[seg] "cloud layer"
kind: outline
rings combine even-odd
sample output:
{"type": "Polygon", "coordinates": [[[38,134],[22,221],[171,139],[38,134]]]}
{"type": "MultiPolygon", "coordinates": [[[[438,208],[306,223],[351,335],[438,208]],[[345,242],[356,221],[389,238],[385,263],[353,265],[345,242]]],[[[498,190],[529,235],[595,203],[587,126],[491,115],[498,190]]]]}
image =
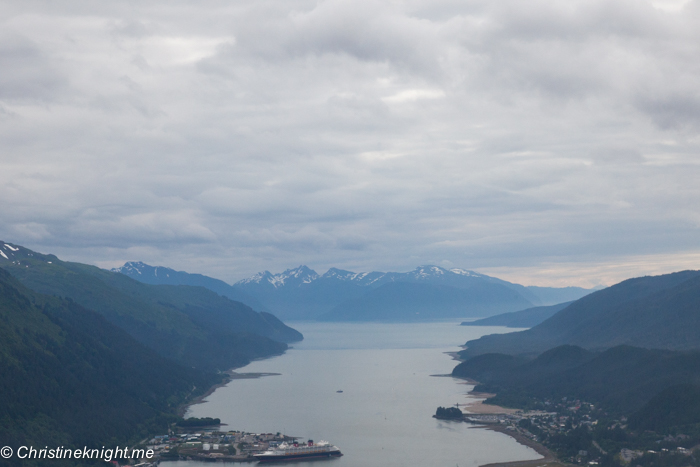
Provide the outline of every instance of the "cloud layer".
{"type": "Polygon", "coordinates": [[[0,238],[76,260],[110,266],[137,259],[234,281],[262,269],[279,270],[305,263],[320,270],[332,266],[358,270],[406,270],[431,262],[492,272],[528,283],[594,285],[637,275],[690,267],[700,251],[700,1],[585,0],[471,1],[273,0],[253,2],[88,2],[0,2],[0,197],[3,206],[0,238]]]}

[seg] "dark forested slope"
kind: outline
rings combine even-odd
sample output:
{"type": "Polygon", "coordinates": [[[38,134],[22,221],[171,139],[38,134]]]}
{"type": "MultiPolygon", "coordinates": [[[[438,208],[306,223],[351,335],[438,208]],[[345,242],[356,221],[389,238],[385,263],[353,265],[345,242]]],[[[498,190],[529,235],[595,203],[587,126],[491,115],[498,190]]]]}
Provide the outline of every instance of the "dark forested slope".
{"type": "Polygon", "coordinates": [[[300,340],[303,336],[268,313],[257,313],[249,307],[221,296],[202,287],[155,285],[140,283],[125,276],[80,263],[64,262],[52,255],[43,255],[16,245],[0,243],[3,254],[0,258],[0,267],[4,268],[29,288],[40,293],[69,298],[84,307],[96,311],[112,323],[123,329],[138,341],[164,356],[190,366],[222,370],[246,364],[252,359],[282,353],[288,346],[284,343],[300,340]]]}
{"type": "Polygon", "coordinates": [[[652,398],[638,411],[630,417],[629,424],[633,429],[642,430],[663,431],[673,427],[678,427],[682,429],[691,425],[696,424],[700,421],[700,384],[693,384],[683,383],[666,388],[652,398]]]}
{"type": "MultiPolygon", "coordinates": [[[[453,375],[478,380],[481,384],[477,389],[499,394],[490,401],[499,405],[527,407],[533,398],[541,400],[549,398],[559,400],[564,397],[595,403],[614,413],[627,415],[643,408],[656,395],[669,388],[683,384],[700,385],[700,351],[675,351],[646,349],[627,346],[618,346],[599,353],[595,353],[576,346],[560,346],[543,353],[533,360],[502,354],[482,354],[459,364],[453,371],[453,375]]],[[[654,414],[640,415],[639,425],[648,424],[654,414]]]]}
{"type": "Polygon", "coordinates": [[[179,365],[158,355],[100,316],[70,300],[40,295],[28,289],[0,268],[0,400],[0,439],[4,444],[15,448],[19,445],[81,447],[85,445],[99,447],[115,443],[122,443],[141,437],[151,429],[165,430],[168,420],[173,419],[173,408],[191,395],[202,392],[219,380],[219,376],[179,365]]]}

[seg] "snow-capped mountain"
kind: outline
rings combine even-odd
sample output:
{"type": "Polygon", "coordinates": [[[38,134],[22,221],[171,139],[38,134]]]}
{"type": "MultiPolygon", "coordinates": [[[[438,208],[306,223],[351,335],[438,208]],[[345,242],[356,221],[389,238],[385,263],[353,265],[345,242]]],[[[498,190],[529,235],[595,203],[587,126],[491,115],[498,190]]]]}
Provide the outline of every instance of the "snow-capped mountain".
{"type": "Polygon", "coordinates": [[[460,269],[447,270],[436,266],[421,266],[410,272],[405,273],[389,272],[363,272],[357,273],[336,268],[332,268],[322,275],[304,265],[288,270],[278,274],[273,274],[268,271],[261,272],[240,281],[233,285],[245,287],[250,284],[264,285],[269,284],[276,289],[282,287],[298,287],[318,280],[325,281],[335,281],[350,282],[362,286],[375,286],[389,282],[406,281],[426,281],[445,280],[449,281],[458,277],[486,278],[491,279],[487,276],[471,271],[460,269]]]}
{"type": "Polygon", "coordinates": [[[330,281],[334,280],[353,283],[364,286],[370,286],[385,278],[386,273],[376,272],[366,272],[356,273],[331,267],[326,273],[321,276],[321,279],[330,281]]]}
{"type": "Polygon", "coordinates": [[[0,258],[9,261],[13,262],[13,263],[17,261],[15,257],[18,256],[14,253],[19,252],[19,247],[18,247],[4,242],[0,244],[0,258]]]}
{"type": "Polygon", "coordinates": [[[551,288],[526,287],[465,269],[446,269],[432,265],[421,266],[409,272],[355,272],[333,268],[321,275],[304,265],[277,273],[264,271],[231,285],[210,277],[178,271],[161,266],[155,267],[139,262],[130,262],[112,271],[122,273],[142,282],[153,284],[193,285],[206,287],[220,294],[244,303],[256,310],[271,312],[283,319],[309,320],[321,317],[334,320],[373,319],[397,320],[456,317],[482,317],[510,311],[517,311],[537,305],[544,305],[577,299],[591,291],[578,288],[555,289],[551,288]]]}
{"type": "MultiPolygon", "coordinates": [[[[352,319],[353,311],[348,311],[356,301],[378,297],[382,310],[390,310],[392,302],[401,308],[420,309],[435,308],[434,317],[488,315],[498,312],[520,310],[538,302],[537,298],[524,287],[506,282],[470,271],[459,269],[453,271],[431,265],[421,266],[410,272],[355,272],[332,268],[322,275],[303,265],[274,275],[267,270],[234,284],[235,288],[256,298],[274,312],[285,319],[314,319],[332,312],[338,306],[345,306],[342,319],[352,319]],[[395,298],[392,291],[399,287],[403,291],[395,298]],[[402,297],[411,297],[410,305],[402,303],[402,297]]],[[[415,318],[415,312],[409,317],[402,318],[399,310],[386,319],[402,319],[415,318]]],[[[371,309],[374,305],[361,301],[363,309],[371,309]]]]}
{"type": "MultiPolygon", "coordinates": [[[[127,262],[122,267],[110,269],[113,272],[117,272],[129,276],[141,276],[145,278],[150,278],[151,276],[155,278],[159,278],[159,269],[160,271],[160,276],[165,282],[170,276],[170,272],[175,272],[174,270],[160,266],[151,266],[139,261],[137,262],[127,262]]],[[[159,282],[158,280],[154,280],[154,282],[159,282]]]]}
{"type": "Polygon", "coordinates": [[[9,265],[18,266],[29,268],[31,263],[42,262],[47,264],[51,264],[59,259],[54,255],[50,254],[43,254],[37,253],[23,246],[6,242],[0,241],[0,267],[8,267],[9,265]]]}
{"type": "Polygon", "coordinates": [[[273,274],[268,271],[261,272],[254,275],[247,279],[238,282],[236,285],[253,284],[263,285],[268,284],[275,288],[286,286],[297,286],[310,283],[319,278],[318,273],[303,265],[296,268],[287,270],[278,274],[273,274]]]}
{"type": "MultiPolygon", "coordinates": [[[[399,305],[404,308],[438,308],[436,318],[448,317],[440,312],[450,308],[449,316],[485,316],[508,311],[515,311],[537,305],[557,303],[546,296],[551,291],[560,291],[565,289],[535,288],[536,290],[464,269],[446,269],[432,265],[421,266],[410,272],[355,272],[332,268],[322,275],[303,265],[276,275],[266,271],[238,282],[232,286],[256,298],[274,312],[285,319],[314,319],[331,312],[341,304],[345,305],[343,316],[347,318],[351,313],[348,303],[363,297],[376,297],[385,309],[389,303],[401,303],[400,297],[412,297],[410,303],[399,305]],[[405,290],[398,298],[392,301],[387,298],[394,295],[390,290],[405,290]],[[422,287],[390,286],[397,283],[408,284],[422,284],[422,287]],[[384,289],[374,294],[369,293],[380,288],[384,289]]],[[[588,290],[572,288],[565,293],[558,293],[570,300],[585,295],[588,290]]],[[[375,305],[362,302],[360,306],[366,309],[375,305]]]]}

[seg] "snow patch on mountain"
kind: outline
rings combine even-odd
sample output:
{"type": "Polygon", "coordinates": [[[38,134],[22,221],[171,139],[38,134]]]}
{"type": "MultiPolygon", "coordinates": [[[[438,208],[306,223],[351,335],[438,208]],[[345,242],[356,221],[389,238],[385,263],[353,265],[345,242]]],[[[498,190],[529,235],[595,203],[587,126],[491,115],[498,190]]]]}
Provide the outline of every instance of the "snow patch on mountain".
{"type": "Polygon", "coordinates": [[[267,283],[271,284],[275,288],[279,288],[290,282],[296,282],[291,279],[297,279],[303,284],[308,284],[316,280],[320,277],[317,273],[306,266],[302,265],[294,269],[290,269],[278,274],[273,274],[268,271],[258,273],[246,279],[239,281],[237,285],[256,283],[258,284],[267,283]]]}
{"type": "Polygon", "coordinates": [[[318,274],[314,271],[303,265],[296,268],[287,270],[280,274],[274,275],[271,282],[276,288],[282,286],[291,279],[301,279],[301,282],[307,284],[312,282],[319,278],[318,274]]]}
{"type": "Polygon", "coordinates": [[[5,253],[1,250],[0,251],[0,255],[2,255],[5,259],[9,260],[9,259],[5,253]]]}
{"type": "Polygon", "coordinates": [[[286,277],[282,277],[279,275],[275,275],[268,281],[276,288],[283,286],[285,282],[286,277]]]}
{"type": "Polygon", "coordinates": [[[361,273],[355,273],[350,271],[337,269],[338,268],[332,268],[320,277],[325,278],[332,278],[340,280],[349,281],[361,280],[369,274],[365,272],[361,273]]]}
{"type": "Polygon", "coordinates": [[[5,247],[10,250],[14,252],[20,251],[19,250],[19,248],[16,248],[8,244],[4,244],[5,247]]]}
{"type": "Polygon", "coordinates": [[[420,266],[413,271],[408,273],[417,279],[424,279],[444,275],[447,271],[443,269],[436,266],[420,266]]]}
{"type": "Polygon", "coordinates": [[[404,273],[390,272],[354,272],[331,267],[327,272],[320,276],[314,271],[303,265],[296,268],[287,270],[278,274],[273,274],[268,271],[261,272],[238,282],[237,285],[242,285],[254,283],[259,284],[269,283],[276,289],[289,284],[292,279],[296,279],[293,283],[297,286],[311,283],[319,279],[353,282],[361,286],[370,286],[378,282],[394,282],[408,279],[417,280],[427,280],[446,277],[452,274],[469,277],[488,277],[463,269],[457,269],[447,270],[437,266],[429,265],[421,266],[412,271],[404,273]]]}
{"type": "Polygon", "coordinates": [[[454,269],[450,269],[450,272],[460,275],[474,277],[485,277],[484,275],[476,273],[473,271],[466,270],[457,268],[452,268],[454,269]]]}
{"type": "Polygon", "coordinates": [[[268,281],[272,276],[271,272],[267,271],[257,273],[250,277],[242,280],[237,283],[238,284],[260,283],[264,281],[268,281]]]}
{"type": "Polygon", "coordinates": [[[131,272],[141,275],[143,270],[147,268],[151,268],[152,267],[140,261],[138,262],[127,262],[121,267],[117,268],[113,268],[109,271],[120,273],[127,275],[131,272]]]}

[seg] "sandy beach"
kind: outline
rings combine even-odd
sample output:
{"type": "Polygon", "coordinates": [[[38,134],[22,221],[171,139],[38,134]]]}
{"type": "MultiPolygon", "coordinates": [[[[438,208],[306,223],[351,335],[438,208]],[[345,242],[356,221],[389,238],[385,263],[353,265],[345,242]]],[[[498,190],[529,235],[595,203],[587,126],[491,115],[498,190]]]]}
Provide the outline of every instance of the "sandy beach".
{"type": "MultiPolygon", "coordinates": [[[[459,403],[459,406],[464,412],[472,414],[509,414],[516,413],[518,409],[506,408],[495,405],[484,404],[483,401],[491,397],[495,396],[495,394],[471,391],[465,395],[467,401],[463,404],[459,403]]],[[[471,385],[476,384],[476,382],[466,381],[460,384],[467,384],[471,385]]]]}
{"type": "Polygon", "coordinates": [[[496,405],[484,404],[482,400],[477,400],[472,402],[467,402],[465,406],[460,405],[460,408],[465,412],[472,414],[510,414],[515,413],[519,410],[514,409],[501,407],[496,405]]]}

